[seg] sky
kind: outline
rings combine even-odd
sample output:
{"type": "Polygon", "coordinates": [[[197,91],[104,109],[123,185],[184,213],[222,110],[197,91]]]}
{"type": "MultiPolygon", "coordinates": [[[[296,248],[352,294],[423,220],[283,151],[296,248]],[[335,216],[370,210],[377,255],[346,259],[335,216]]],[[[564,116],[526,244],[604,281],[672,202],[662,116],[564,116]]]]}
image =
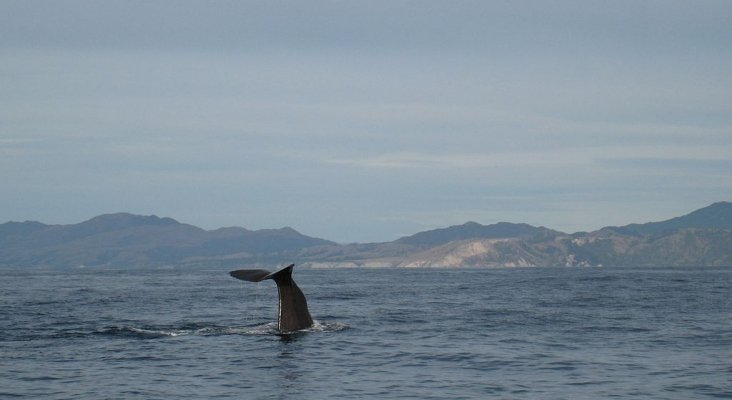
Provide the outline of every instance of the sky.
{"type": "Polygon", "coordinates": [[[34,220],[52,224],[77,223],[104,213],[121,212],[169,217],[207,229],[230,226],[258,229],[289,226],[302,233],[343,243],[387,241],[426,230],[465,223],[521,222],[568,232],[596,230],[603,226],[670,219],[718,201],[732,201],[732,1],[589,1],[399,1],[188,1],[75,1],[0,0],[0,222],[34,220]]]}

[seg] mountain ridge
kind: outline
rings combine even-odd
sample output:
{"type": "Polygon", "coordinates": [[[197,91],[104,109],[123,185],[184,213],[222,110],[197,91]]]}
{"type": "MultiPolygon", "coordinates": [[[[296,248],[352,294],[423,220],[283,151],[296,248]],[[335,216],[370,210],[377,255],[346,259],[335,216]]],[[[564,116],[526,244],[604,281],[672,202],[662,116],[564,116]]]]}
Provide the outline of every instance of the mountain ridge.
{"type": "Polygon", "coordinates": [[[732,229],[732,202],[721,201],[691,212],[685,215],[668,219],[663,221],[643,223],[643,224],[634,223],[620,227],[607,227],[602,229],[620,228],[625,232],[644,234],[656,234],[676,229],[691,228],[732,229]]]}
{"type": "Polygon", "coordinates": [[[284,251],[291,251],[317,245],[332,245],[334,242],[302,235],[292,228],[266,229],[254,231],[237,227],[221,228],[209,231],[192,225],[181,223],[171,218],[161,218],[153,215],[143,216],[126,213],[102,214],[77,224],[59,225],[47,225],[37,222],[10,222],[0,225],[0,265],[9,266],[20,265],[45,266],[123,266],[127,264],[150,265],[188,263],[198,260],[238,259],[245,263],[266,255],[272,256],[284,251]]]}
{"type": "Polygon", "coordinates": [[[541,237],[554,233],[561,233],[544,227],[537,227],[523,223],[518,223],[500,222],[489,225],[483,225],[473,221],[469,221],[464,224],[420,232],[413,235],[400,238],[395,241],[399,243],[431,246],[448,243],[454,241],[475,238],[497,238],[522,237],[527,239],[541,237]]]}
{"type": "Polygon", "coordinates": [[[197,266],[268,265],[293,261],[312,266],[481,267],[636,265],[641,266],[732,265],[732,202],[718,202],[684,215],[663,221],[604,227],[592,232],[578,232],[571,234],[523,223],[502,222],[486,225],[471,221],[462,224],[420,232],[390,242],[340,244],[327,240],[304,235],[290,227],[254,230],[238,227],[229,227],[207,230],[166,217],[136,215],[125,212],[99,215],[77,224],[48,225],[35,221],[0,223],[0,267],[60,267],[87,266],[104,267],[189,265],[197,266]]]}

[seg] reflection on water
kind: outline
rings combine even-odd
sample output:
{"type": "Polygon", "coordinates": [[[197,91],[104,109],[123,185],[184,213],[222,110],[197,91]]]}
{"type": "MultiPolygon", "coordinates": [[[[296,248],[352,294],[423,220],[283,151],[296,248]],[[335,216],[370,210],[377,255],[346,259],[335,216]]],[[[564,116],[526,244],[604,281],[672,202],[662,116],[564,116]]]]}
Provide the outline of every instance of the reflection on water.
{"type": "Polygon", "coordinates": [[[300,332],[295,333],[279,334],[280,343],[279,354],[275,361],[276,367],[275,366],[276,374],[279,379],[276,386],[279,393],[279,398],[294,398],[313,389],[309,385],[308,370],[310,366],[303,352],[303,348],[299,340],[304,333],[300,332]]]}
{"type": "Polygon", "coordinates": [[[303,332],[296,332],[292,333],[280,333],[276,334],[279,336],[281,342],[285,343],[289,343],[296,342],[300,337],[300,336],[306,334],[303,332]]]}

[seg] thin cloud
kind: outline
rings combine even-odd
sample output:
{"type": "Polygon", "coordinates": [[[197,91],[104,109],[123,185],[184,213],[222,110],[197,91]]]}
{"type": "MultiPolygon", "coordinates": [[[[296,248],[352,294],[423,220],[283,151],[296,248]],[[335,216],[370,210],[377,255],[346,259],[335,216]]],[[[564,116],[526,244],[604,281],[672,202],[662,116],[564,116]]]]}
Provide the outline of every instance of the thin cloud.
{"type": "Polygon", "coordinates": [[[668,164],[675,162],[678,166],[690,162],[717,164],[732,152],[732,145],[722,146],[713,145],[689,146],[685,144],[673,145],[655,145],[584,147],[579,147],[556,150],[525,152],[498,151],[481,154],[472,153],[454,154],[436,154],[405,152],[378,154],[366,157],[332,158],[324,160],[324,163],[363,168],[392,169],[441,169],[445,168],[468,169],[526,167],[548,167],[552,169],[595,165],[608,166],[643,164],[632,160],[662,160],[668,164]]]}
{"type": "Polygon", "coordinates": [[[0,219],[77,222],[102,212],[127,211],[168,216],[209,227],[237,225],[264,227],[291,225],[308,233],[336,240],[376,240],[466,220],[528,222],[566,230],[595,228],[595,224],[629,222],[637,217],[672,216],[732,196],[727,171],[732,154],[732,53],[730,47],[732,1],[535,1],[523,2],[378,0],[366,2],[301,1],[253,2],[209,1],[68,1],[0,0],[0,116],[0,219]]]}

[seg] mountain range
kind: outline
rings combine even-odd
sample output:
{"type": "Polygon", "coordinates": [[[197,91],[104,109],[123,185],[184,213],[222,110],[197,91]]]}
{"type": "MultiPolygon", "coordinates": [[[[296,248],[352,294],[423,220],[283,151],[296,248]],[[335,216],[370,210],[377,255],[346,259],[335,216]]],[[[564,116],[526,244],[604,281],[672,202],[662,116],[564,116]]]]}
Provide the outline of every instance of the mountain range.
{"type": "Polygon", "coordinates": [[[0,225],[0,267],[9,268],[37,267],[148,267],[181,266],[205,267],[266,266],[292,262],[318,267],[360,266],[379,267],[496,267],[549,266],[732,266],[732,202],[719,202],[685,215],[664,221],[603,228],[596,231],[569,234],[543,227],[503,222],[485,226],[475,222],[422,232],[390,242],[357,244],[343,244],[304,235],[290,228],[256,230],[234,227],[206,230],[168,218],[121,213],[101,215],[77,224],[63,225],[49,225],[33,221],[4,223],[0,225]]]}

